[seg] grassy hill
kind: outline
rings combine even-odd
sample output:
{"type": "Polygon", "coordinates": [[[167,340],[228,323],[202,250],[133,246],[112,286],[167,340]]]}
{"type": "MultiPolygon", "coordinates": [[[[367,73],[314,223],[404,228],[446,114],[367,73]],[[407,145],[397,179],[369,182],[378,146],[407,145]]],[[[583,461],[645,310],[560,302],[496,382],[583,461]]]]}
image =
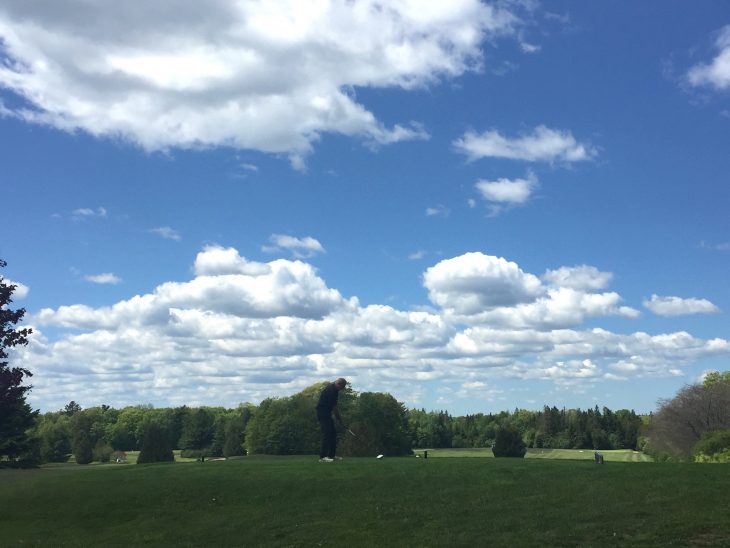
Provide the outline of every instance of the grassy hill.
{"type": "Polygon", "coordinates": [[[717,465],[634,463],[609,461],[601,467],[588,460],[433,458],[348,459],[332,464],[319,464],[314,457],[249,457],[240,460],[149,465],[67,466],[34,470],[0,470],[0,545],[133,546],[441,546],[513,545],[520,546],[610,546],[631,545],[730,546],[730,520],[726,519],[730,501],[730,466],[717,465]]]}

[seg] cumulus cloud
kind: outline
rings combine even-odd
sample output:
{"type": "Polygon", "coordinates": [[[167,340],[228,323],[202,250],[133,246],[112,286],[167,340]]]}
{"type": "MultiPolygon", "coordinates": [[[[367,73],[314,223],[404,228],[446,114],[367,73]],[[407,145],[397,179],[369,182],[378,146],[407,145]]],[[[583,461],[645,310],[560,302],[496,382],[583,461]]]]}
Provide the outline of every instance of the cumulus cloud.
{"type": "Polygon", "coordinates": [[[16,286],[14,291],[12,295],[13,300],[15,301],[24,299],[28,296],[30,289],[27,285],[5,278],[4,277],[3,282],[7,285],[12,285],[16,286]]]}
{"type": "Polygon", "coordinates": [[[114,285],[119,283],[122,281],[119,277],[112,273],[101,273],[103,274],[91,275],[86,275],[84,278],[85,280],[96,284],[107,285],[114,285]]]}
{"type": "Polygon", "coordinates": [[[674,316],[694,314],[711,314],[720,312],[719,308],[711,302],[705,299],[689,298],[682,298],[674,296],[660,296],[653,294],[650,299],[644,301],[644,306],[655,314],[662,316],[674,316]]]}
{"type": "Polygon", "coordinates": [[[168,226],[154,228],[149,230],[149,232],[157,235],[165,239],[180,241],[181,237],[178,231],[168,226]]]}
{"type": "Polygon", "coordinates": [[[423,283],[428,290],[431,301],[450,312],[461,315],[471,315],[499,307],[510,307],[521,303],[534,301],[544,291],[538,277],[523,272],[518,265],[503,258],[491,256],[476,252],[445,260],[428,269],[423,276],[423,283]]]}
{"type": "Polygon", "coordinates": [[[534,162],[564,162],[568,163],[589,160],[595,157],[598,152],[591,145],[580,143],[574,138],[571,132],[551,129],[541,124],[529,134],[524,134],[515,138],[505,137],[495,130],[490,130],[480,134],[472,131],[467,132],[453,143],[457,151],[464,154],[471,160],[491,157],[534,162]]]}
{"type": "Polygon", "coordinates": [[[424,275],[424,285],[429,291],[429,296],[433,303],[443,308],[445,313],[466,322],[491,324],[520,329],[525,328],[553,329],[580,325],[588,316],[607,316],[612,315],[635,319],[640,313],[631,307],[621,306],[621,296],[614,292],[595,293],[593,290],[602,288],[609,278],[593,267],[565,267],[545,274],[551,285],[544,285],[537,276],[522,271],[517,264],[500,257],[489,256],[481,253],[469,253],[456,258],[445,260],[428,269],[424,275]]]}
{"type": "Polygon", "coordinates": [[[725,90],[730,89],[730,25],[726,25],[717,33],[717,37],[715,41],[715,47],[718,52],[712,61],[706,64],[701,63],[694,66],[687,72],[687,79],[690,84],[697,87],[706,86],[721,90],[725,90]]]}
{"type": "Polygon", "coordinates": [[[44,409],[57,409],[67,402],[69,392],[87,406],[103,403],[119,406],[147,402],[163,405],[235,404],[293,392],[335,375],[350,377],[364,390],[386,390],[415,406],[423,383],[438,381],[445,397],[501,397],[493,382],[497,378],[544,379],[563,385],[604,380],[664,376],[680,374],[683,366],[705,357],[730,354],[730,342],[724,339],[703,340],[683,332],[650,335],[642,332],[619,334],[598,328],[584,329],[579,326],[585,317],[615,314],[631,317],[630,309],[622,309],[618,293],[599,293],[610,277],[590,266],[557,268],[540,278],[521,269],[516,263],[481,253],[471,253],[441,261],[425,271],[423,281],[435,308],[408,311],[381,304],[361,305],[356,297],[345,297],[327,285],[311,265],[298,260],[250,261],[231,248],[209,246],[196,255],[192,280],[161,284],[152,291],[103,308],[74,304],[29,314],[27,323],[35,330],[28,346],[17,350],[18,362],[35,372],[33,395],[44,409]]]}
{"type": "Polygon", "coordinates": [[[267,246],[263,246],[262,250],[269,253],[273,253],[283,251],[289,251],[294,256],[298,258],[308,258],[321,253],[325,253],[325,250],[319,241],[311,237],[299,238],[287,235],[273,234],[270,238],[271,245],[267,246]]]}
{"type": "Polygon", "coordinates": [[[538,184],[537,178],[534,174],[530,173],[527,178],[510,180],[505,178],[492,181],[486,180],[479,180],[475,185],[475,187],[487,204],[492,215],[498,215],[505,207],[524,204],[529,200],[538,184]]]}
{"type": "Polygon", "coordinates": [[[581,265],[573,267],[564,267],[554,270],[547,270],[543,276],[546,281],[557,286],[586,291],[603,289],[608,285],[614,275],[609,272],[601,272],[596,267],[587,265],[581,265]]]}
{"type": "Polygon", "coordinates": [[[360,137],[375,145],[429,137],[420,125],[407,120],[388,128],[357,100],[356,87],[412,89],[482,68],[482,44],[500,36],[517,35],[519,4],[488,4],[475,0],[458,0],[446,3],[398,2],[323,0],[316,3],[202,0],[182,6],[178,3],[102,0],[83,4],[43,5],[22,0],[9,0],[0,5],[0,36],[6,62],[0,68],[0,85],[25,99],[20,106],[3,106],[4,114],[70,131],[81,129],[95,136],[121,137],[150,150],[184,147],[227,146],[288,155],[297,168],[323,132],[360,137]]]}

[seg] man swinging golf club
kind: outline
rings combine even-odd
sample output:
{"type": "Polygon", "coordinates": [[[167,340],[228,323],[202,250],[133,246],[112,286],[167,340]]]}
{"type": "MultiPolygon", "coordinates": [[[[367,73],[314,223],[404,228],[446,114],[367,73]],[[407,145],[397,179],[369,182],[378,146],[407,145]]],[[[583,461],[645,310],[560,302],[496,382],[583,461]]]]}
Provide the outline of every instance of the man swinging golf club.
{"type": "Polygon", "coordinates": [[[320,424],[322,437],[319,462],[331,463],[336,459],[336,450],[337,436],[333,418],[333,414],[340,424],[344,427],[340,413],[337,405],[339,392],[345,388],[347,383],[346,379],[342,378],[338,378],[335,382],[328,384],[322,391],[316,408],[318,420],[320,424]]]}

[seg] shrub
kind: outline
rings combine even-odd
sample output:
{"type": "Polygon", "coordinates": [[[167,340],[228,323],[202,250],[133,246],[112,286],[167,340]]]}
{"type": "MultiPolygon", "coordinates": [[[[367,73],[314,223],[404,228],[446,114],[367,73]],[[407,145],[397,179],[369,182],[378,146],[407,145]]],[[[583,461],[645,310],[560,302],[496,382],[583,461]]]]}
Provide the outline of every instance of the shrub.
{"type": "Polygon", "coordinates": [[[209,457],[212,452],[208,449],[183,449],[180,456],[183,458],[193,458],[198,460],[209,457]]]}
{"type": "Polygon", "coordinates": [[[155,422],[149,422],[144,429],[142,445],[140,453],[137,462],[138,464],[160,462],[174,462],[174,456],[168,434],[160,425],[155,422]]]}
{"type": "Polygon", "coordinates": [[[713,456],[730,453],[730,429],[704,433],[701,438],[693,448],[693,455],[696,462],[708,462],[713,461],[713,456]]]}
{"type": "Polygon", "coordinates": [[[90,441],[87,435],[78,435],[74,441],[73,449],[73,453],[76,463],[83,465],[91,463],[93,460],[93,449],[90,441]]]}
{"type": "Polygon", "coordinates": [[[108,463],[113,452],[113,448],[108,444],[100,440],[94,448],[92,453],[93,455],[93,460],[102,463],[108,463]]]}
{"type": "Polygon", "coordinates": [[[498,429],[492,451],[495,457],[512,457],[523,458],[526,453],[526,447],[520,433],[514,427],[508,426],[498,429]]]}

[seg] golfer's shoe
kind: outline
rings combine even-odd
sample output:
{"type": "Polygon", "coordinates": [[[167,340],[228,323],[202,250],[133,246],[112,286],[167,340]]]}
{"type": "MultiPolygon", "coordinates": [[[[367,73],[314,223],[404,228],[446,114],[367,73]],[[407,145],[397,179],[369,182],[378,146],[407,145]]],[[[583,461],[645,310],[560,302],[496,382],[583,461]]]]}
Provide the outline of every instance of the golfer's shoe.
{"type": "Polygon", "coordinates": [[[330,463],[334,462],[334,459],[327,457],[323,457],[319,459],[320,464],[321,463],[330,463]]]}

